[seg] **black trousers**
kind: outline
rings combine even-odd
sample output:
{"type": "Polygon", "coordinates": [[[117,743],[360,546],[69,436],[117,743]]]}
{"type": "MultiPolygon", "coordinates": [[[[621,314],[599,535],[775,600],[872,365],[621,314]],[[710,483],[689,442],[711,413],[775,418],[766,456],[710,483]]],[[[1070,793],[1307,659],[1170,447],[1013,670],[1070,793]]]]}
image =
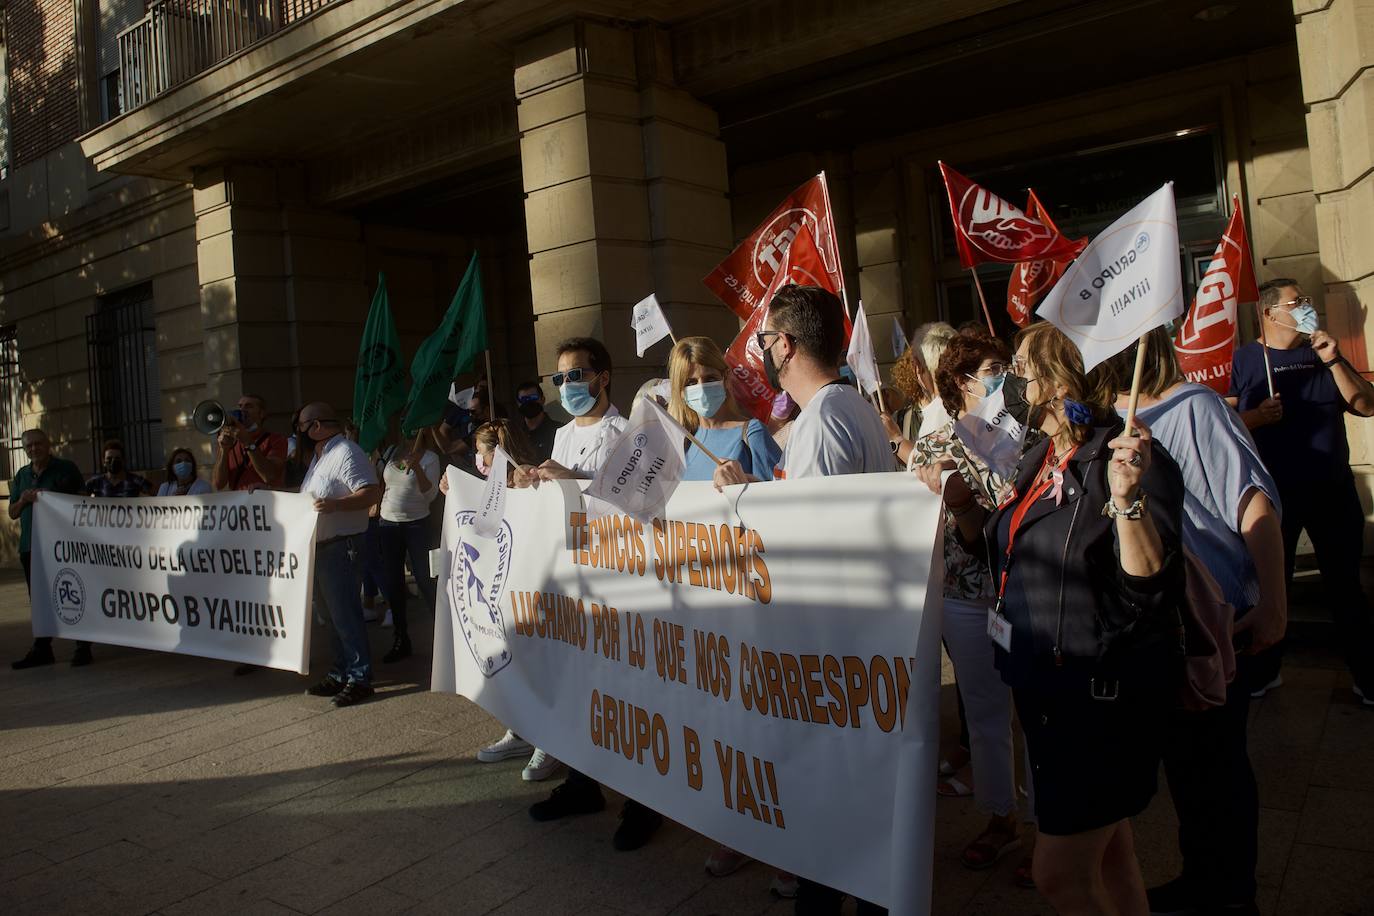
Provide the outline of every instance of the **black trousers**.
{"type": "Polygon", "coordinates": [[[1255,874],[1258,851],[1258,789],[1247,751],[1247,727],[1251,677],[1245,677],[1255,658],[1239,656],[1237,676],[1228,689],[1226,705],[1203,712],[1174,711],[1163,755],[1165,774],[1179,821],[1179,844],[1183,859],[1183,879],[1196,891],[1198,902],[1216,905],[1253,902],[1256,892],[1255,874]]]}
{"type": "MultiPolygon", "coordinates": [[[[799,876],[797,896],[795,900],[794,913],[798,916],[838,916],[841,912],[842,905],[846,895],[842,892],[799,876]]],[[[858,916],[886,916],[888,909],[866,901],[856,900],[858,916]]]]}
{"type": "MultiPolygon", "coordinates": [[[[1285,581],[1291,589],[1296,548],[1301,532],[1306,531],[1314,547],[1327,606],[1332,616],[1352,678],[1365,694],[1374,697],[1374,623],[1360,578],[1363,545],[1364,515],[1352,475],[1348,471],[1330,480],[1315,481],[1305,486],[1280,488],[1285,556],[1285,581]]],[[[1272,681],[1279,673],[1282,657],[1282,644],[1256,656],[1247,680],[1252,691],[1272,681]]]]}
{"type": "MultiPolygon", "coordinates": [[[[26,581],[26,586],[31,597],[31,585],[32,563],[31,552],[22,552],[19,554],[26,581]]],[[[36,637],[34,641],[34,646],[46,646],[50,647],[52,642],[53,637],[36,637]]],[[[91,643],[87,641],[77,641],[77,645],[89,648],[91,643]]]]}

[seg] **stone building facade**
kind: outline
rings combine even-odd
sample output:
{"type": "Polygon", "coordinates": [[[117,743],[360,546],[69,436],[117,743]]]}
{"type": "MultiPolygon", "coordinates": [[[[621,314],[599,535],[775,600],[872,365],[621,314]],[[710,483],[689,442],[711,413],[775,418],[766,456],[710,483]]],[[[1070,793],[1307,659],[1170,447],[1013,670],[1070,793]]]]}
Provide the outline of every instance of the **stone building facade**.
{"type": "MultiPolygon", "coordinates": [[[[1357,367],[1368,372],[1373,327],[1363,305],[1374,292],[1374,80],[1374,5],[1362,0],[1088,0],[834,0],[533,2],[529,0],[5,0],[4,177],[0,179],[0,391],[9,473],[23,461],[16,436],[41,423],[70,457],[89,468],[99,439],[115,432],[136,443],[141,465],[158,468],[173,446],[210,447],[187,423],[198,400],[263,393],[277,425],[305,399],[349,404],[358,338],[378,273],[385,272],[404,347],[411,349],[437,324],[474,249],[483,261],[497,391],[552,370],[555,342],[574,333],[604,336],[618,361],[617,399],[662,369],[662,348],[634,358],[627,313],[634,302],[655,290],[678,334],[705,333],[727,343],[739,325],[699,281],[785,192],[822,169],[827,173],[848,286],[862,298],[883,358],[894,315],[905,325],[976,317],[974,286],[955,258],[935,165],[940,158],[1013,199],[1034,185],[1066,233],[1091,234],[1167,178],[1178,186],[1185,278],[1201,275],[1236,194],[1247,215],[1260,276],[1297,276],[1357,367]]],[[[1352,426],[1355,465],[1369,467],[1374,430],[1352,426]]],[[[986,269],[982,285],[999,314],[1006,273],[986,269]]]]}

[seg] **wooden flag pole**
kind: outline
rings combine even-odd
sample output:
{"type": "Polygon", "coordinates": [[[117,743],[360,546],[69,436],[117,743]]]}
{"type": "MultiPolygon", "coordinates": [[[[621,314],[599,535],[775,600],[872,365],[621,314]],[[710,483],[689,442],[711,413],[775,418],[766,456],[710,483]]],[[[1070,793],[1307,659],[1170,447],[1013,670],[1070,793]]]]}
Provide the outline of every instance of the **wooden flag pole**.
{"type": "Polygon", "coordinates": [[[1267,336],[1265,330],[1265,317],[1260,303],[1256,302],[1255,307],[1259,325],[1259,330],[1269,395],[1272,400],[1275,396],[1272,368],[1267,345],[1267,336]]]}
{"type": "Polygon", "coordinates": [[[981,283],[976,270],[976,266],[969,268],[972,275],[977,293],[985,318],[990,333],[994,338],[997,336],[986,301],[981,283]]]}
{"type": "Polygon", "coordinates": [[[1125,435],[1135,435],[1134,427],[1145,360],[1148,331],[1146,335],[1142,335],[1137,344],[1137,351],[1125,423],[1125,435]]]}
{"type": "Polygon", "coordinates": [[[494,401],[495,396],[492,369],[490,354],[490,349],[484,350],[486,372],[488,384],[487,407],[488,405],[488,421],[494,421],[496,417],[494,401]]]}

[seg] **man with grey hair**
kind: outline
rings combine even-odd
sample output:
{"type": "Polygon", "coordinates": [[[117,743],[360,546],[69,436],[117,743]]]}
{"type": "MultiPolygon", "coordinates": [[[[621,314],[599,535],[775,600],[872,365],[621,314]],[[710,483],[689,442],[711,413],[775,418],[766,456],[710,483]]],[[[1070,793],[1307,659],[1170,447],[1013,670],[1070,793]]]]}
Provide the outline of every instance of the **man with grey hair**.
{"type": "MultiPolygon", "coordinates": [[[[9,517],[20,521],[19,554],[27,585],[31,588],[31,550],[33,505],[43,490],[76,495],[84,491],[84,482],[81,472],[74,463],[52,455],[50,438],[43,430],[35,428],[25,431],[22,436],[23,448],[31,462],[19,469],[10,486],[9,517]]],[[[25,657],[12,663],[12,668],[17,670],[51,664],[55,661],[51,645],[53,637],[37,637],[25,657]]],[[[72,659],[72,666],[84,666],[92,661],[91,643],[79,640],[72,659]]]]}
{"type": "Polygon", "coordinates": [[[315,555],[315,598],[328,612],[331,621],[334,664],[328,676],[306,690],[309,695],[331,697],[334,707],[351,706],[372,696],[370,647],[361,602],[356,563],[368,525],[368,509],[380,501],[381,493],[373,463],[359,445],[343,435],[345,429],[330,405],[314,401],[301,409],[298,422],[302,448],[313,445],[313,457],[299,492],[312,496],[318,514],[315,555]]]}

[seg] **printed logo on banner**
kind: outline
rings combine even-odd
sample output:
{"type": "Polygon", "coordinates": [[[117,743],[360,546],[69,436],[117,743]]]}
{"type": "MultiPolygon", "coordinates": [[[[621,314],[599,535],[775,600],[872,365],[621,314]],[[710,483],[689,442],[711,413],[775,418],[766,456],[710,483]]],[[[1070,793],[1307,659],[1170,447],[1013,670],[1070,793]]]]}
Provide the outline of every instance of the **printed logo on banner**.
{"type": "Polygon", "coordinates": [[[511,662],[511,650],[501,612],[501,601],[511,565],[513,537],[509,522],[503,520],[495,539],[482,538],[472,531],[476,512],[469,510],[456,512],[457,533],[451,576],[447,586],[451,608],[479,670],[490,679],[511,662]]]}
{"type": "Polygon", "coordinates": [[[1005,258],[1009,252],[1022,252],[1026,259],[1036,258],[1050,248],[1056,236],[1049,228],[985,189],[972,185],[965,192],[959,204],[960,223],[968,228],[966,234],[971,242],[987,256],[998,259],[1005,258]]]}
{"type": "MultiPolygon", "coordinates": [[[[764,287],[768,287],[783,259],[785,253],[804,223],[818,240],[824,230],[814,212],[804,208],[791,208],[777,215],[759,235],[755,243],[752,261],[753,270],[756,281],[764,287]]],[[[826,251],[823,246],[817,245],[823,263],[827,270],[833,269],[831,264],[825,263],[826,251]]],[[[814,285],[823,285],[823,279],[809,276],[809,282],[814,285]]]]}
{"type": "Polygon", "coordinates": [[[83,581],[73,569],[65,566],[56,573],[53,584],[53,605],[59,619],[65,624],[76,625],[83,619],[85,607],[85,589],[83,581]]]}

